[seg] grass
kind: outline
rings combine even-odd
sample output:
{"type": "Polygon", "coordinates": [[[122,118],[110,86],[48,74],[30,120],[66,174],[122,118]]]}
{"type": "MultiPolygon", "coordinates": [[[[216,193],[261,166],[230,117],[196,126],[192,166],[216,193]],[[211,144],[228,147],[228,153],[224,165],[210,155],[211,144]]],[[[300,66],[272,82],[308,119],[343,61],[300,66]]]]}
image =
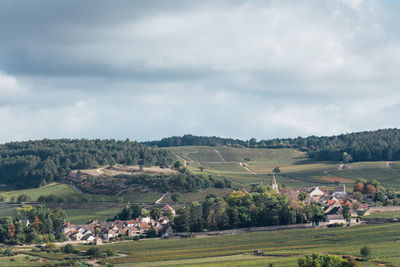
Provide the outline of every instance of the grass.
{"type": "MultiPolygon", "coordinates": [[[[111,248],[128,256],[107,261],[113,264],[134,264],[140,266],[171,266],[175,265],[190,266],[254,266],[271,263],[277,266],[296,266],[299,257],[313,253],[330,253],[342,255],[351,255],[358,256],[361,247],[368,245],[372,251],[372,256],[376,261],[391,264],[386,266],[400,266],[400,223],[380,225],[365,225],[347,228],[284,230],[271,232],[260,232],[192,239],[150,240],[136,242],[134,241],[104,245],[101,250],[111,248]],[[262,250],[266,256],[255,257],[251,256],[254,250],[262,250]]],[[[361,266],[377,266],[369,263],[361,266]]]]}
{"type": "Polygon", "coordinates": [[[396,218],[400,218],[400,211],[389,211],[385,212],[376,212],[366,216],[363,217],[365,218],[372,218],[387,219],[396,218]]]}
{"type": "Polygon", "coordinates": [[[0,194],[4,196],[9,200],[12,196],[13,197],[17,198],[19,195],[24,194],[28,195],[31,199],[32,201],[36,201],[40,196],[47,196],[53,194],[59,196],[75,196],[80,198],[81,194],[75,191],[71,186],[63,184],[57,183],[49,183],[51,184],[37,188],[26,189],[18,190],[14,190],[11,188],[0,190],[0,194]]]}

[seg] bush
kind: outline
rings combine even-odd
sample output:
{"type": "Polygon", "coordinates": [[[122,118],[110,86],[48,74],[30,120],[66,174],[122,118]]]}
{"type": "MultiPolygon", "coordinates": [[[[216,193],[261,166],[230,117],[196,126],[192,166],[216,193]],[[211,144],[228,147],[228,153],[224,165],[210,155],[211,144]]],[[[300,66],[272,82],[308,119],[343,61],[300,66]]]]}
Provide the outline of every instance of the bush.
{"type": "Polygon", "coordinates": [[[101,253],[99,249],[99,248],[92,246],[92,247],[88,249],[87,254],[96,258],[97,258],[101,257],[101,253]]]}
{"type": "Polygon", "coordinates": [[[63,247],[63,251],[66,253],[71,253],[75,250],[74,249],[73,245],[69,244],[67,244],[63,247]]]}
{"type": "Polygon", "coordinates": [[[363,257],[367,257],[371,255],[371,249],[367,246],[363,246],[365,247],[361,248],[360,253],[363,257]]]}
{"type": "Polygon", "coordinates": [[[111,249],[107,249],[109,250],[106,250],[106,254],[108,257],[113,256],[117,255],[116,254],[115,250],[111,249]]]}

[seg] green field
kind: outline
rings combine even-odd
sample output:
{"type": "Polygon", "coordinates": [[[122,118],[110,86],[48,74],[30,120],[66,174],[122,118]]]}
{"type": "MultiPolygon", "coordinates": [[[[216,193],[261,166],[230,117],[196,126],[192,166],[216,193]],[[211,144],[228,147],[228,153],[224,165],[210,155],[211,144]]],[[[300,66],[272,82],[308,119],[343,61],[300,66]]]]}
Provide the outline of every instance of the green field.
{"type": "Polygon", "coordinates": [[[373,260],[367,263],[363,263],[362,266],[377,266],[381,263],[387,266],[400,266],[400,223],[380,225],[365,225],[348,228],[310,229],[271,231],[192,239],[180,239],[160,240],[132,241],[101,246],[102,250],[112,248],[127,256],[115,259],[107,261],[118,266],[198,266],[264,266],[271,262],[275,266],[297,266],[297,259],[302,256],[313,253],[330,253],[334,254],[359,256],[360,248],[367,245],[371,248],[373,260]],[[254,250],[261,250],[265,256],[252,256],[254,250]]]}
{"type": "MultiPolygon", "coordinates": [[[[110,218],[113,218],[117,213],[121,211],[122,208],[117,208],[97,209],[99,208],[93,209],[72,209],[64,208],[67,215],[67,220],[72,223],[78,224],[82,224],[86,223],[90,220],[94,220],[105,221],[110,218]]],[[[9,216],[13,217],[17,216],[17,210],[15,206],[10,208],[0,208],[0,218],[9,216]]]]}
{"type": "Polygon", "coordinates": [[[82,224],[86,223],[90,220],[94,220],[105,221],[108,219],[113,218],[117,213],[121,211],[121,209],[119,208],[111,208],[107,209],[65,209],[67,216],[69,222],[76,224],[82,224]]]}

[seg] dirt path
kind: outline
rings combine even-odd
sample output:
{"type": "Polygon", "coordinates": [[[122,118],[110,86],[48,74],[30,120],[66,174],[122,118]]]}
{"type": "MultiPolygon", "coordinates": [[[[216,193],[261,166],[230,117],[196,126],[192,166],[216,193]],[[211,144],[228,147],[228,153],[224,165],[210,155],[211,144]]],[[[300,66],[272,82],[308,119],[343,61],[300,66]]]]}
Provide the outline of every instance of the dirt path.
{"type": "Polygon", "coordinates": [[[226,161],[221,154],[217,149],[214,149],[215,152],[223,162],[227,162],[226,161]]]}
{"type": "Polygon", "coordinates": [[[239,165],[247,171],[253,174],[259,174],[255,172],[247,167],[244,163],[240,162],[239,161],[239,165]]]}
{"type": "Polygon", "coordinates": [[[104,174],[104,168],[100,168],[96,169],[96,171],[100,174],[104,174]]]}
{"type": "Polygon", "coordinates": [[[159,199],[154,202],[154,204],[160,204],[160,203],[168,193],[166,193],[162,195],[159,199]]]}
{"type": "Polygon", "coordinates": [[[187,160],[180,156],[176,155],[175,156],[183,161],[184,165],[185,168],[187,165],[187,160]]]}

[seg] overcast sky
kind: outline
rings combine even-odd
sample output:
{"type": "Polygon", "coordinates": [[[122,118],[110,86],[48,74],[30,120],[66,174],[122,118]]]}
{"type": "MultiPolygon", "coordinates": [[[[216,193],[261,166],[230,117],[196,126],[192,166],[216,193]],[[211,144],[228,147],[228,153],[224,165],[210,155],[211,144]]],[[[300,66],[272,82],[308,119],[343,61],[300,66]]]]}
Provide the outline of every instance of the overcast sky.
{"type": "Polygon", "coordinates": [[[400,5],[395,1],[362,0],[248,1],[165,1],[80,1],[0,0],[0,142],[47,138],[109,138],[139,140],[148,140],[189,133],[197,135],[213,135],[246,139],[338,134],[362,130],[400,127],[400,5]]]}

